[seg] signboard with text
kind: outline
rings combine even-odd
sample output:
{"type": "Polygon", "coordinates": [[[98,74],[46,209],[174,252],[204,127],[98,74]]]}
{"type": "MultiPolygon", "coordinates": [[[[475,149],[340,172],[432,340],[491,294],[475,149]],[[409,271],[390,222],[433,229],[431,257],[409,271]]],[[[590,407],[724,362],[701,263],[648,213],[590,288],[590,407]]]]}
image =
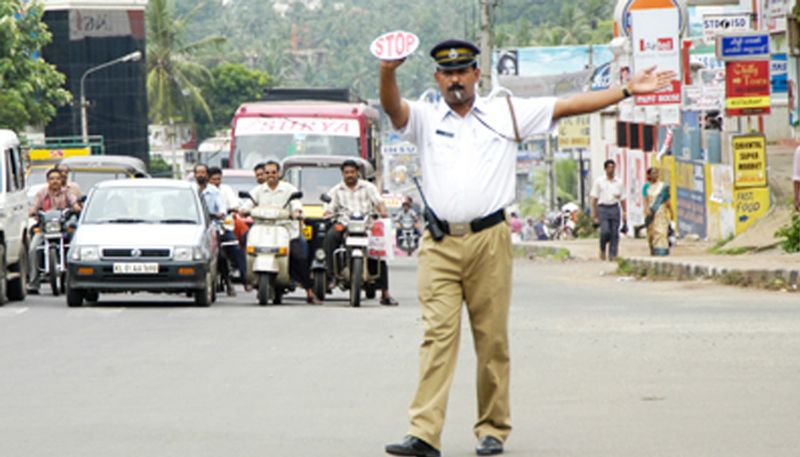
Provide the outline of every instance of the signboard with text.
{"type": "Polygon", "coordinates": [[[288,134],[293,135],[302,135],[306,134],[356,137],[360,136],[360,126],[357,119],[324,118],[300,117],[243,117],[237,120],[235,134],[238,135],[288,134]]]}
{"type": "MultiPolygon", "coordinates": [[[[680,64],[680,43],[679,39],[680,21],[680,11],[676,8],[655,8],[653,9],[635,10],[631,11],[631,18],[633,25],[632,34],[633,62],[634,72],[655,66],[660,71],[673,71],[677,75],[681,75],[680,64]]],[[[651,94],[635,96],[635,102],[636,106],[681,104],[681,83],[679,79],[671,80],[671,85],[660,91],[651,94]]]]}
{"type": "Polygon", "coordinates": [[[767,59],[759,61],[738,61],[726,62],[726,115],[731,116],[740,116],[770,113],[770,63],[767,59]]]}
{"type": "Polygon", "coordinates": [[[765,33],[752,32],[748,33],[730,34],[717,36],[716,48],[717,58],[721,60],[752,60],[769,59],[770,52],[769,43],[769,34],[765,33]]]}
{"type": "Polygon", "coordinates": [[[67,148],[45,149],[37,148],[29,150],[29,160],[34,161],[39,161],[58,160],[69,157],[80,156],[87,156],[91,154],[91,151],[89,147],[84,147],[82,148],[67,148]]]}
{"type": "Polygon", "coordinates": [[[728,13],[726,14],[707,14],[703,15],[703,35],[705,43],[713,43],[717,35],[733,32],[744,32],[752,29],[751,20],[751,15],[748,13],[728,13]]]}
{"type": "Polygon", "coordinates": [[[751,225],[768,211],[769,207],[769,187],[758,188],[737,190],[734,191],[734,203],[736,222],[736,233],[739,234],[747,230],[751,225]]]}
{"type": "Polygon", "coordinates": [[[566,117],[559,120],[558,127],[558,147],[560,150],[567,149],[588,149],[590,142],[590,134],[589,115],[583,115],[585,116],[566,117]]]}
{"type": "Polygon", "coordinates": [[[682,235],[695,234],[702,238],[706,237],[706,226],[707,220],[705,190],[705,169],[704,164],[687,161],[677,160],[675,170],[677,205],[678,230],[682,235]]]}
{"type": "Polygon", "coordinates": [[[734,187],[738,189],[740,188],[763,187],[767,186],[766,150],[766,139],[764,135],[760,134],[748,134],[746,135],[737,135],[732,137],[731,142],[733,153],[734,175],[734,187]]]}
{"type": "Polygon", "coordinates": [[[370,48],[371,53],[380,60],[400,60],[414,53],[417,49],[419,45],[419,40],[417,36],[412,33],[403,31],[394,31],[382,35],[378,37],[371,43],[370,48]]]}
{"type": "Polygon", "coordinates": [[[788,62],[786,53],[771,54],[770,67],[771,89],[773,94],[778,93],[788,93],[788,62]]]}

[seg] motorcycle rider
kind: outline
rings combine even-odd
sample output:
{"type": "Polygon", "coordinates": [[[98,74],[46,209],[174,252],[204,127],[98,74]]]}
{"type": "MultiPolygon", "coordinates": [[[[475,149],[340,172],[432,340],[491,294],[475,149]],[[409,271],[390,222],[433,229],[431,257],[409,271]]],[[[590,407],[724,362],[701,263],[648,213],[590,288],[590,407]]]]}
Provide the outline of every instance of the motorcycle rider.
{"type": "Polygon", "coordinates": [[[238,196],[231,186],[222,183],[222,169],[218,167],[209,167],[209,173],[208,182],[219,190],[222,195],[227,208],[228,212],[238,211],[240,203],[238,196]]]}
{"type": "MultiPolygon", "coordinates": [[[[239,210],[240,215],[247,216],[254,207],[283,207],[292,193],[297,192],[297,188],[281,179],[280,166],[276,161],[268,161],[264,165],[262,170],[266,179],[264,183],[258,186],[251,193],[253,200],[246,201],[239,210]]],[[[305,238],[301,235],[298,224],[289,225],[290,239],[290,257],[289,261],[290,277],[304,288],[307,294],[306,301],[311,304],[322,304],[314,293],[309,271],[308,246],[305,238]]],[[[302,203],[297,199],[293,199],[289,205],[292,218],[298,221],[302,220],[302,203]]]]}
{"type": "Polygon", "coordinates": [[[412,197],[406,197],[403,202],[401,210],[395,216],[395,223],[397,224],[396,235],[397,246],[400,247],[402,243],[401,239],[403,228],[403,224],[409,222],[413,225],[415,237],[417,240],[419,236],[419,231],[418,227],[419,219],[418,214],[414,211],[412,197]]]}
{"type": "MultiPolygon", "coordinates": [[[[358,212],[368,217],[374,213],[378,213],[382,217],[387,217],[388,213],[385,205],[376,186],[368,181],[359,179],[359,164],[353,160],[346,160],[340,165],[343,181],[336,185],[327,193],[331,198],[331,202],[326,205],[324,216],[334,218],[337,223],[346,224],[352,214],[358,212]]],[[[334,227],[326,233],[324,244],[329,275],[333,274],[333,253],[344,242],[344,233],[334,227]]],[[[380,276],[378,285],[382,292],[381,305],[395,306],[399,303],[389,294],[388,267],[385,260],[380,260],[380,276]]],[[[367,264],[369,271],[374,271],[379,266],[376,259],[369,258],[367,264]]]]}
{"type": "MultiPolygon", "coordinates": [[[[34,202],[29,211],[29,216],[33,217],[37,217],[40,211],[47,211],[55,209],[61,210],[71,208],[76,212],[80,212],[80,206],[76,197],[63,185],[63,173],[55,167],[47,171],[46,176],[48,185],[35,194],[34,202]]],[[[44,240],[43,229],[35,232],[29,247],[29,259],[31,259],[29,267],[29,274],[28,293],[37,294],[40,286],[39,270],[38,249],[44,240]]]]}
{"type": "Polygon", "coordinates": [[[76,199],[80,199],[81,195],[82,195],[80,187],[77,182],[71,181],[68,180],[69,169],[65,164],[60,164],[56,167],[62,175],[62,186],[68,189],[68,191],[74,195],[76,199]]]}
{"type": "MultiPolygon", "coordinates": [[[[221,226],[227,212],[227,207],[223,197],[219,190],[214,186],[209,184],[209,166],[199,163],[194,166],[194,177],[198,191],[204,200],[210,215],[214,218],[214,223],[221,226]]],[[[237,243],[223,246],[223,250],[225,255],[234,262],[243,280],[246,278],[246,263],[244,254],[237,243]]],[[[225,229],[219,239],[220,244],[229,241],[237,241],[232,231],[225,229]]],[[[235,296],[236,294],[231,282],[229,275],[226,275],[227,289],[228,296],[235,296]]],[[[245,291],[251,290],[251,288],[244,280],[244,287],[245,291]]]]}

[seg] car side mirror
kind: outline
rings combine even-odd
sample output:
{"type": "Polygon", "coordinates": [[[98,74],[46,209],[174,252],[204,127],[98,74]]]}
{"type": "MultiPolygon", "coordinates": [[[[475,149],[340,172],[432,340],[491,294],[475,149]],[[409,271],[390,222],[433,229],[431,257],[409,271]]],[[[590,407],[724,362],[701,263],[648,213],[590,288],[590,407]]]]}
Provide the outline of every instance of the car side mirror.
{"type": "Polygon", "coordinates": [[[304,194],[303,193],[302,191],[299,191],[295,192],[290,195],[289,200],[302,199],[304,194]]]}
{"type": "Polygon", "coordinates": [[[320,195],[320,200],[325,203],[329,203],[333,200],[332,199],[329,194],[324,193],[320,195]]]}
{"type": "Polygon", "coordinates": [[[77,199],[77,202],[81,204],[85,203],[88,197],[88,195],[83,195],[77,199]]]}
{"type": "Polygon", "coordinates": [[[252,196],[249,192],[245,191],[239,191],[238,193],[238,197],[244,199],[248,199],[254,202],[255,202],[254,198],[252,196]]]}

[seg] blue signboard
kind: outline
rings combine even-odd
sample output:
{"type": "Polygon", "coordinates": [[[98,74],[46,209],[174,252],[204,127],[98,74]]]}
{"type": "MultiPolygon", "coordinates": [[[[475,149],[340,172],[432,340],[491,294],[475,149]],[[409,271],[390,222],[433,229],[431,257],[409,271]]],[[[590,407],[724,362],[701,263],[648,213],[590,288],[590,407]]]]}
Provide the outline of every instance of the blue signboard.
{"type": "Polygon", "coordinates": [[[779,93],[788,93],[788,62],[786,53],[775,53],[777,54],[772,54],[770,64],[770,70],[771,90],[772,94],[779,93]]]}
{"type": "Polygon", "coordinates": [[[747,33],[749,34],[723,35],[717,37],[717,46],[716,51],[718,59],[723,60],[753,60],[768,59],[770,54],[769,45],[769,34],[765,33],[747,33]]]}

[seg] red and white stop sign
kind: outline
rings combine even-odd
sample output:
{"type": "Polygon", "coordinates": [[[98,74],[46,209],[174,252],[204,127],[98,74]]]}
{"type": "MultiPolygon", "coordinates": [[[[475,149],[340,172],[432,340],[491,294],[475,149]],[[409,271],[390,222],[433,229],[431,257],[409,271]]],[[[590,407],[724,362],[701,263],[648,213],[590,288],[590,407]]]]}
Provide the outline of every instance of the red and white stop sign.
{"type": "Polygon", "coordinates": [[[371,43],[370,48],[371,53],[380,60],[397,60],[402,59],[410,55],[417,50],[419,43],[418,37],[412,33],[403,31],[394,31],[382,35],[377,38],[371,43]]]}

